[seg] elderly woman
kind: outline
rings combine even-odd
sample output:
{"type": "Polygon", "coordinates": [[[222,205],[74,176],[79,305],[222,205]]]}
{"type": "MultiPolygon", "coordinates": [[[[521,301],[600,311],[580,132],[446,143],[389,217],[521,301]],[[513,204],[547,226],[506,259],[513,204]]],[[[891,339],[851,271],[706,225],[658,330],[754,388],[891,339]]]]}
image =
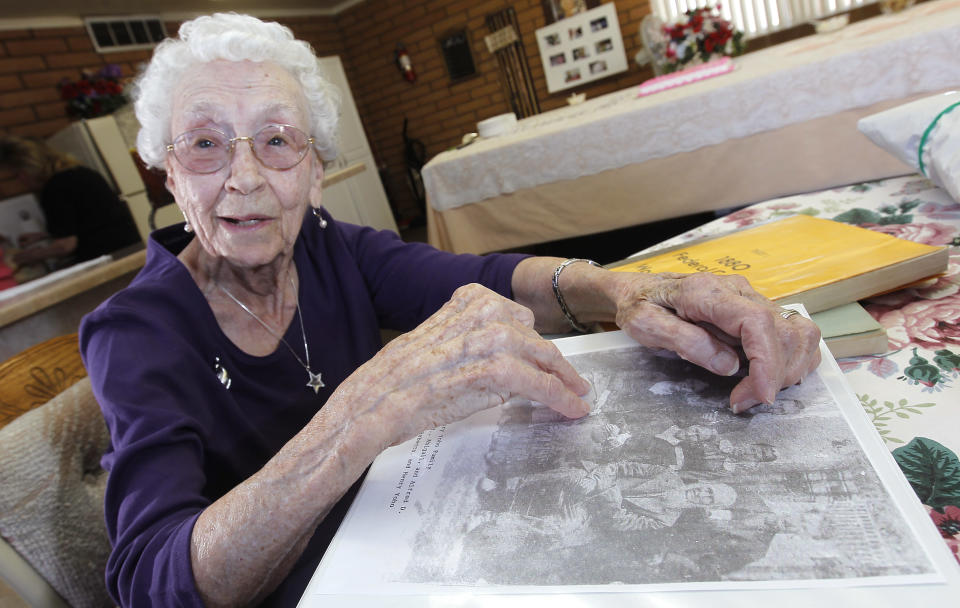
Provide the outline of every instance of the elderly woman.
{"type": "Polygon", "coordinates": [[[146,266],[133,282],[83,321],[80,346],[113,440],[103,462],[110,473],[104,510],[113,547],[107,573],[108,589],[120,605],[294,605],[349,503],[344,496],[380,451],[427,428],[448,423],[516,397],[536,400],[571,418],[586,415],[588,384],[536,330],[558,332],[580,323],[615,321],[640,343],[665,347],[721,375],[739,370],[738,344],[749,359],[749,371],[730,396],[734,412],[773,401],[779,388],[796,383],[817,365],[817,328],[803,318],[786,318],[741,280],[702,275],[686,277],[611,273],[587,263],[511,255],[459,256],[400,241],[395,234],[337,222],[322,209],[323,159],[333,158],[337,103],[308,45],[294,40],[287,28],[239,15],[214,15],[184,23],[177,39],[161,43],[137,85],[138,151],[149,164],[162,167],[187,224],[158,231],[149,241],[146,266]],[[380,326],[407,331],[380,350],[380,326]]]}

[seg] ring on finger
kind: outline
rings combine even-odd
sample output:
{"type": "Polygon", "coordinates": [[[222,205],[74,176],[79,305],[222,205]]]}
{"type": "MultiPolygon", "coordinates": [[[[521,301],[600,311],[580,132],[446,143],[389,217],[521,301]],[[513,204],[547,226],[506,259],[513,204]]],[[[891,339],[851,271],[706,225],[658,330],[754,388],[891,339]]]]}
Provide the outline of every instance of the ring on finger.
{"type": "Polygon", "coordinates": [[[799,311],[783,307],[780,307],[778,312],[780,316],[784,319],[789,319],[796,315],[800,315],[799,311]]]}

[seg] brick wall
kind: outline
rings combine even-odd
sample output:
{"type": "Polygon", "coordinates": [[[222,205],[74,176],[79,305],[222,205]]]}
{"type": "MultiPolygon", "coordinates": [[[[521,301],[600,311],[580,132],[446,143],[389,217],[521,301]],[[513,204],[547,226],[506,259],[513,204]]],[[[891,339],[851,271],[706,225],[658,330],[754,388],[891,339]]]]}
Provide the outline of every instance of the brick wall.
{"type": "MultiPolygon", "coordinates": [[[[95,71],[107,64],[114,63],[121,67],[125,78],[135,75],[138,64],[150,59],[151,51],[145,50],[101,54],[96,52],[83,26],[61,28],[46,28],[0,31],[0,131],[19,135],[47,137],[70,123],[64,102],[60,98],[56,85],[64,78],[79,80],[82,70],[95,71]]],[[[335,20],[331,17],[288,18],[283,22],[293,29],[297,36],[311,43],[320,55],[342,55],[344,51],[335,20]]],[[[0,200],[23,193],[25,189],[19,182],[8,175],[0,175],[0,200]]],[[[165,26],[169,34],[174,36],[180,24],[176,22],[167,22],[165,26]]]]}
{"type": "MultiPolygon", "coordinates": [[[[63,78],[78,80],[83,70],[95,71],[109,63],[119,64],[125,77],[133,74],[138,64],[150,58],[150,51],[134,51],[105,54],[97,54],[83,26],[59,28],[46,28],[0,31],[0,131],[27,136],[47,137],[70,122],[56,86],[63,78]]],[[[0,199],[23,193],[26,189],[16,180],[5,175],[0,177],[0,199]]]]}
{"type": "Polygon", "coordinates": [[[387,166],[386,188],[394,203],[405,216],[416,213],[414,199],[406,183],[402,133],[403,117],[409,118],[408,135],[425,143],[428,159],[458,143],[463,134],[475,130],[477,121],[511,110],[502,88],[497,60],[487,50],[483,39],[489,32],[485,22],[485,16],[512,5],[516,11],[519,30],[541,107],[544,111],[563,106],[571,93],[583,92],[590,98],[640,83],[653,75],[649,68],[640,69],[631,58],[641,49],[637,34],[641,19],[650,12],[648,0],[617,0],[616,5],[628,61],[628,70],[612,77],[553,94],[548,93],[534,31],[547,24],[540,0],[518,0],[510,3],[499,0],[368,0],[338,15],[337,23],[345,48],[344,61],[349,79],[376,158],[387,166]],[[451,30],[463,27],[467,30],[478,76],[450,84],[437,39],[451,30]],[[414,84],[404,81],[394,63],[394,48],[398,42],[405,43],[418,77],[414,84]]]}
{"type": "MultiPolygon", "coordinates": [[[[569,94],[582,91],[590,98],[640,83],[652,75],[649,68],[639,69],[632,59],[640,47],[637,34],[640,21],[649,11],[648,0],[616,0],[628,61],[628,72],[549,95],[536,44],[535,30],[546,25],[541,0],[520,0],[510,3],[499,0],[367,0],[333,17],[288,17],[277,19],[313,46],[319,56],[341,55],[376,160],[386,167],[384,186],[402,217],[417,215],[416,204],[406,182],[402,134],[403,117],[409,118],[408,135],[424,142],[428,159],[455,144],[482,119],[511,110],[503,92],[496,58],[487,51],[482,38],[488,34],[484,16],[512,5],[516,11],[520,32],[542,111],[563,106],[569,94]],[[450,84],[437,39],[453,29],[464,27],[468,33],[478,76],[450,84]],[[394,64],[394,48],[399,41],[405,44],[418,76],[416,83],[405,82],[394,64]]],[[[64,76],[75,80],[83,69],[95,70],[108,63],[119,63],[125,76],[133,75],[138,64],[150,58],[148,51],[99,54],[95,52],[83,27],[0,31],[0,131],[44,137],[65,126],[69,120],[55,86],[64,76]]],[[[22,185],[8,176],[0,176],[0,199],[24,192],[22,185]]],[[[171,36],[177,31],[178,23],[165,24],[171,36]]]]}

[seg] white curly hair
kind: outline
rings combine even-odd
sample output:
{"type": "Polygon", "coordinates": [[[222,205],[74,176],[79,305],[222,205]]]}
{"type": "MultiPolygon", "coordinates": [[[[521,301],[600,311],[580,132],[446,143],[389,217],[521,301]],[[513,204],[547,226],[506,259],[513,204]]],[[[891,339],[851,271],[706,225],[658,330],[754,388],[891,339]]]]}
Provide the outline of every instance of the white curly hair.
{"type": "Polygon", "coordinates": [[[178,38],[168,38],[157,46],[151,60],[135,80],[132,93],[135,113],[141,127],[137,137],[137,150],[148,167],[162,168],[166,155],[166,147],[175,135],[170,133],[172,114],[172,89],[186,71],[196,65],[217,60],[238,61],[273,62],[290,72],[301,85],[310,113],[310,133],[315,139],[314,146],[322,160],[331,160],[336,157],[340,96],[336,87],[323,76],[316,56],[308,43],[295,39],[290,29],[275,22],[265,22],[251,16],[232,13],[218,13],[184,22],[179,29],[178,38]]]}

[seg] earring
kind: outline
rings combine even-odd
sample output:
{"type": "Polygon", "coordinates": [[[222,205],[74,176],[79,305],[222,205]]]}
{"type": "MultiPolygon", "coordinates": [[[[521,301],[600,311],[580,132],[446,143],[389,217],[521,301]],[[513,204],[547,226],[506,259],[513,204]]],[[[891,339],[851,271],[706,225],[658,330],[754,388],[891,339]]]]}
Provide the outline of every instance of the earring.
{"type": "Polygon", "coordinates": [[[183,228],[185,232],[189,233],[193,232],[193,228],[189,222],[190,221],[185,221],[183,228]]]}
{"type": "Polygon", "coordinates": [[[312,210],[313,215],[317,218],[320,229],[325,229],[329,223],[322,217],[320,207],[313,207],[312,210]]]}

